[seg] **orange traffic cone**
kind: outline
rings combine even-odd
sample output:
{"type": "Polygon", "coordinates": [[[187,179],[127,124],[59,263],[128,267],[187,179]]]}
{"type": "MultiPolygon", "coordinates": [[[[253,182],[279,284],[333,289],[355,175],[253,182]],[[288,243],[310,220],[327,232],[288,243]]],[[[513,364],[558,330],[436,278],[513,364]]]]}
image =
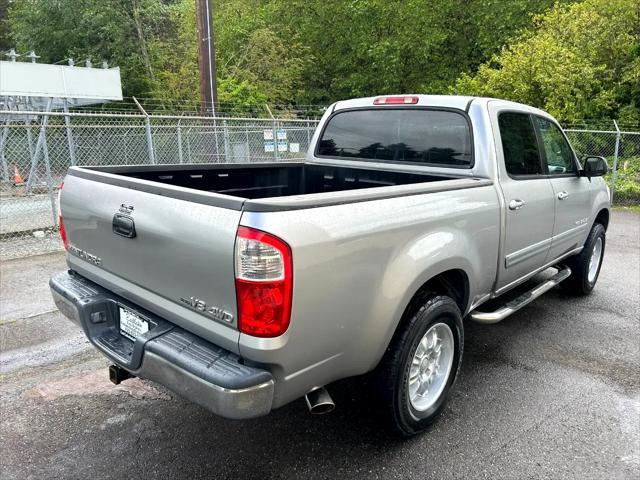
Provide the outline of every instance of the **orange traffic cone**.
{"type": "Polygon", "coordinates": [[[17,185],[25,183],[16,165],[14,165],[14,184],[17,185]]]}

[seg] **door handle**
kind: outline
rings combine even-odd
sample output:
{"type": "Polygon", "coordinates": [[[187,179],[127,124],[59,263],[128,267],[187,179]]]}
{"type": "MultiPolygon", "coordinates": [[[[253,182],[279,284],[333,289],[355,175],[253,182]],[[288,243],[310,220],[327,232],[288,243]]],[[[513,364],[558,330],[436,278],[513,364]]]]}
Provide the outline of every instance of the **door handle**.
{"type": "Polygon", "coordinates": [[[514,199],[510,201],[508,206],[510,210],[518,210],[522,208],[525,204],[526,203],[522,200],[518,199],[514,199]]]}
{"type": "Polygon", "coordinates": [[[567,198],[569,195],[566,191],[562,191],[558,193],[557,197],[559,200],[563,200],[567,198]]]}

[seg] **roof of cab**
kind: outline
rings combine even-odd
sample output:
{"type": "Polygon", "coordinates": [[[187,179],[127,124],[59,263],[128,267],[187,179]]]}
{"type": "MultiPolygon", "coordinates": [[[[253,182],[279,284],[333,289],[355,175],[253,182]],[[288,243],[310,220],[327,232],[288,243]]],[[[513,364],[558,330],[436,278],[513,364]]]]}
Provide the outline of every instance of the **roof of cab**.
{"type": "MultiPolygon", "coordinates": [[[[418,97],[418,102],[414,104],[403,105],[408,107],[415,106],[425,106],[445,108],[453,108],[468,111],[472,100],[475,104],[485,106],[490,102],[499,102],[504,105],[519,109],[523,109],[542,116],[553,118],[550,114],[534,107],[524,104],[507,100],[489,97],[480,97],[453,95],[434,95],[412,94],[405,94],[395,95],[380,95],[373,97],[367,97],[351,99],[336,102],[330,110],[332,111],[355,108],[360,108],[373,107],[375,99],[386,97],[418,97]]],[[[375,105],[375,106],[385,108],[397,108],[398,104],[393,104],[385,105],[375,105]]]]}
{"type": "MultiPolygon", "coordinates": [[[[380,95],[373,97],[368,97],[345,100],[336,102],[333,111],[338,110],[354,108],[370,107],[374,105],[374,100],[381,97],[402,96],[418,97],[418,103],[408,106],[425,106],[436,107],[453,108],[462,110],[466,110],[468,103],[476,97],[468,96],[446,95],[431,95],[409,94],[401,95],[380,95]]],[[[391,108],[399,105],[376,105],[378,106],[391,108]]]]}

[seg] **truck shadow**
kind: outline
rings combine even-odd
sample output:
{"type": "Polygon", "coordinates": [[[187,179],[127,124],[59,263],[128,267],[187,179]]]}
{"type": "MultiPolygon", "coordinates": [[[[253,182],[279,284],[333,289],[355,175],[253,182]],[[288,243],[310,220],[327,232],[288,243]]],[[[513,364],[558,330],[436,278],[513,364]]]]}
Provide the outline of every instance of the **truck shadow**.
{"type": "Polygon", "coordinates": [[[444,414],[425,435],[404,439],[390,434],[384,427],[384,417],[376,406],[365,378],[346,379],[328,386],[337,408],[330,414],[319,416],[309,415],[304,401],[300,400],[273,412],[267,417],[239,422],[221,419],[179,399],[181,420],[177,422],[181,427],[188,426],[188,430],[174,433],[186,438],[174,439],[174,443],[188,443],[192,461],[218,469],[223,461],[228,468],[231,464],[239,478],[282,476],[283,468],[292,476],[304,476],[304,472],[313,472],[315,476],[323,476],[317,469],[328,468],[335,472],[354,472],[353,460],[383,470],[386,462],[400,451],[418,449],[428,452],[454,440],[466,422],[479,422],[472,431],[479,435],[471,443],[483,441],[481,430],[483,420],[478,414],[478,401],[494,396],[509,402],[509,393],[525,387],[528,376],[539,375],[540,366],[534,359],[543,357],[543,347],[538,339],[528,350],[521,347],[532,342],[532,338],[555,338],[563,328],[553,319],[560,301],[566,305],[574,301],[559,292],[553,291],[538,303],[532,304],[500,324],[486,326],[466,322],[465,357],[459,379],[444,414]],[[494,372],[517,370],[517,374],[511,376],[508,391],[495,390],[489,394],[486,378],[488,369],[494,372]],[[260,474],[251,469],[260,464],[260,474]]]}

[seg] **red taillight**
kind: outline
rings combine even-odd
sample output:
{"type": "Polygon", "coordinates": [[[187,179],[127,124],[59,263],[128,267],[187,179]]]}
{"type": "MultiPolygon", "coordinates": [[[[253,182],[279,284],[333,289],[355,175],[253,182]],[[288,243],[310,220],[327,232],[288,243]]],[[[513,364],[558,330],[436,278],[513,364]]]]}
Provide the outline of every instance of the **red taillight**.
{"type": "Polygon", "coordinates": [[[238,327],[241,332],[258,337],[273,337],[281,335],[287,330],[290,320],[292,293],[292,257],[290,247],[282,240],[268,233],[245,227],[238,227],[235,250],[235,267],[238,320],[238,327]]]}
{"type": "Polygon", "coordinates": [[[379,97],[373,100],[374,105],[391,105],[414,104],[418,103],[418,96],[391,96],[389,97],[379,97]]]}
{"type": "MultiPolygon", "coordinates": [[[[62,215],[60,212],[58,219],[58,225],[59,231],[65,250],[68,250],[68,242],[65,228],[62,215]]],[[[62,182],[59,187],[58,196],[58,202],[57,206],[59,211],[61,212],[61,198],[62,190],[65,182],[62,182]]]]}
{"type": "Polygon", "coordinates": [[[58,225],[59,231],[65,250],[68,250],[68,242],[65,228],[62,215],[59,215],[58,225]]]}

